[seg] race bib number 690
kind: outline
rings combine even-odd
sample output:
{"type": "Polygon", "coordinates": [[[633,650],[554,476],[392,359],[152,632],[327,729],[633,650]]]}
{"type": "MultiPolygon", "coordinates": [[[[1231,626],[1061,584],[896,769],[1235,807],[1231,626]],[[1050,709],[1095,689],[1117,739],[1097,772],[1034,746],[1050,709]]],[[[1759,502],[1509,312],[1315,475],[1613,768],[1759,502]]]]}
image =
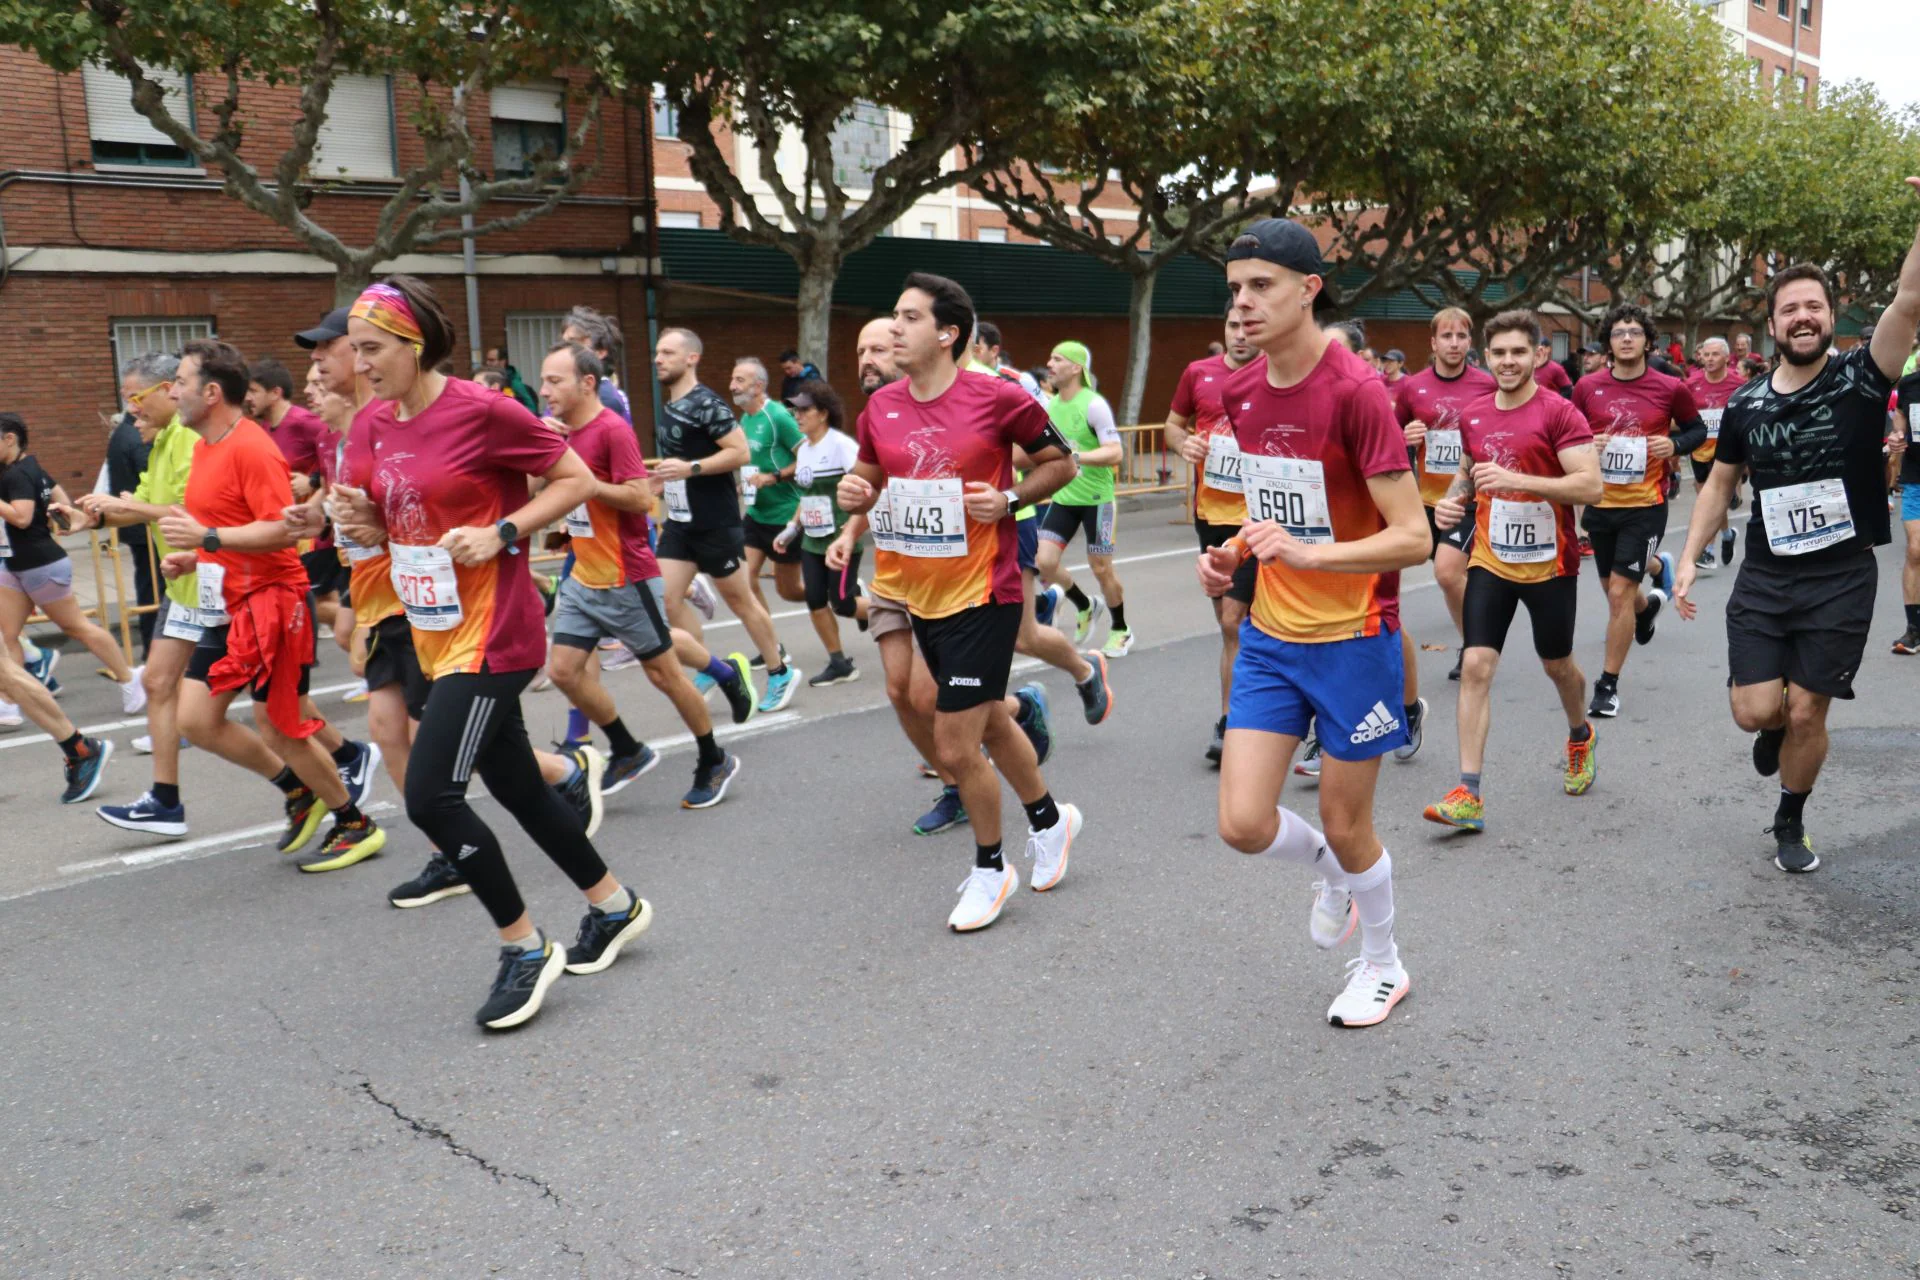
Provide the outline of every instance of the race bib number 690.
{"type": "Polygon", "coordinates": [[[1316,544],[1333,543],[1323,464],[1319,460],[1251,455],[1243,455],[1243,473],[1249,520],[1273,520],[1299,541],[1316,544]]]}

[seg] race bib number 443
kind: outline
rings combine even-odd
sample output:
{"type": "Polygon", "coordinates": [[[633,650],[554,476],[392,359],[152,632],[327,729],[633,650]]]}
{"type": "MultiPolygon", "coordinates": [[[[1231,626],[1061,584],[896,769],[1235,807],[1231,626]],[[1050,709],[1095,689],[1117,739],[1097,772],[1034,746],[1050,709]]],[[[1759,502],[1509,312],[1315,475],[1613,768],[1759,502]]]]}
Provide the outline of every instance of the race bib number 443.
{"type": "Polygon", "coordinates": [[[893,478],[888,485],[893,522],[893,537],[905,554],[925,558],[958,558],[967,555],[967,534],[961,480],[957,478],[918,480],[893,478]]]}
{"type": "Polygon", "coordinates": [[[1254,521],[1271,520],[1281,525],[1289,534],[1301,542],[1323,544],[1335,541],[1331,526],[1323,464],[1319,460],[1251,455],[1243,455],[1242,466],[1249,519],[1254,521]]]}

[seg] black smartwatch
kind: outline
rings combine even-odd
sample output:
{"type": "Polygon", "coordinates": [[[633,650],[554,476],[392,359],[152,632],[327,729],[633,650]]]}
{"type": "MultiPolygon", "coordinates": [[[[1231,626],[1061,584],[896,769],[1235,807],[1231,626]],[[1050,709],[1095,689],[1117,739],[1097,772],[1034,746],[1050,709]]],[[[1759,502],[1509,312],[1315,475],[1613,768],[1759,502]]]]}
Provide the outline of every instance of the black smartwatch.
{"type": "Polygon", "coordinates": [[[700,475],[702,470],[700,461],[694,461],[689,464],[690,474],[696,476],[700,475]]]}
{"type": "Polygon", "coordinates": [[[208,528],[201,539],[201,548],[208,552],[218,552],[221,548],[220,534],[218,528],[208,528]]]}
{"type": "Polygon", "coordinates": [[[502,542],[506,553],[517,555],[518,551],[517,543],[520,537],[517,527],[511,520],[503,519],[496,524],[496,531],[502,542]]]}

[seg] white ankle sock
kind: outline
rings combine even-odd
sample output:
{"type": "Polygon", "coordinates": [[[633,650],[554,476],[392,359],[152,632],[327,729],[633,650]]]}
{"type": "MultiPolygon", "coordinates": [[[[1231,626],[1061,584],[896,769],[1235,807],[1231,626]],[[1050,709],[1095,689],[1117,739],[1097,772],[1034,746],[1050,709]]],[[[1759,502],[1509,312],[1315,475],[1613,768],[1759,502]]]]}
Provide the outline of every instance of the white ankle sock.
{"type": "Polygon", "coordinates": [[[1399,959],[1393,932],[1394,911],[1391,856],[1383,847],[1379,860],[1365,871],[1348,875],[1349,888],[1358,907],[1361,930],[1361,953],[1363,958],[1379,967],[1389,969],[1398,967],[1399,959]]]}

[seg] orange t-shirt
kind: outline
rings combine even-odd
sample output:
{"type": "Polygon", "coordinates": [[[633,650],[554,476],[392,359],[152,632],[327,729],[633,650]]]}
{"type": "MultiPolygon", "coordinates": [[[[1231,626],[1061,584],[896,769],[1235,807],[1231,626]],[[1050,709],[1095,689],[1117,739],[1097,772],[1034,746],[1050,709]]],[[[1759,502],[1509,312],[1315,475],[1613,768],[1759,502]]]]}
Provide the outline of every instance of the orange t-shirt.
{"type": "MultiPolygon", "coordinates": [[[[1234,371],[1223,356],[1213,356],[1190,363],[1183,372],[1171,405],[1171,411],[1186,419],[1189,431],[1209,443],[1215,435],[1233,435],[1222,404],[1222,394],[1228,378],[1234,371]]],[[[1246,522],[1247,512],[1244,494],[1216,488],[1205,481],[1205,468],[1203,464],[1193,467],[1194,511],[1197,519],[1207,523],[1238,526],[1246,522]]]]}
{"type": "MultiPolygon", "coordinates": [[[[261,426],[243,416],[227,434],[210,444],[203,438],[194,447],[192,464],[182,502],[188,513],[199,524],[210,529],[230,529],[264,520],[278,521],[293,500],[289,468],[279,448],[261,426]]],[[[252,552],[196,549],[201,565],[215,565],[224,570],[223,593],[230,613],[234,604],[265,584],[287,583],[305,592],[308,578],[295,550],[291,546],[278,551],[252,552]]]]}

